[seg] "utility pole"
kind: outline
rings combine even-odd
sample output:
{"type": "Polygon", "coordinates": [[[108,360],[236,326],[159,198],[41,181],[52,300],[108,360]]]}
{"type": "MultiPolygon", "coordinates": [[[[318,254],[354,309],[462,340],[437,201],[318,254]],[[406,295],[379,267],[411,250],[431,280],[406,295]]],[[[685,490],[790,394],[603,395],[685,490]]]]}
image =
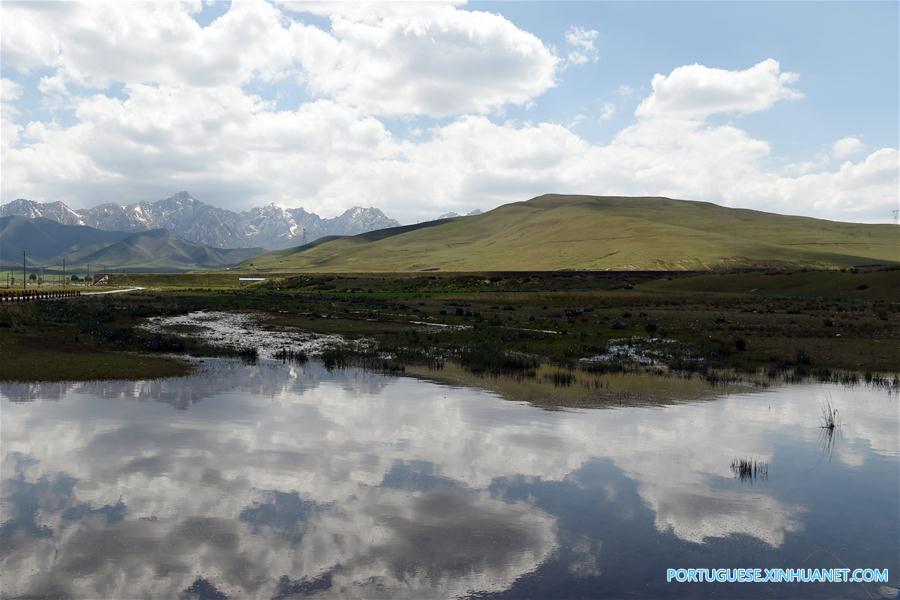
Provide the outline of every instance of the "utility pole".
{"type": "Polygon", "coordinates": [[[27,289],[27,285],[26,280],[27,282],[26,267],[26,253],[27,252],[23,251],[23,291],[27,289]]]}
{"type": "Polygon", "coordinates": [[[67,259],[63,258],[63,287],[67,287],[66,272],[66,260],[67,259]]]}

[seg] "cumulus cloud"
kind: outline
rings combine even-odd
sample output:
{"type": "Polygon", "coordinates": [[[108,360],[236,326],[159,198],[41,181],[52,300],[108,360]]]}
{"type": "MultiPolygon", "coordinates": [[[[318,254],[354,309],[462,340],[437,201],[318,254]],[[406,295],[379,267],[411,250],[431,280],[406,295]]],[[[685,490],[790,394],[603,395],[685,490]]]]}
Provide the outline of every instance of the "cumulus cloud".
{"type": "Polygon", "coordinates": [[[651,81],[652,92],[637,108],[636,115],[640,117],[660,117],[702,119],[714,113],[750,113],[763,110],[784,99],[795,100],[803,97],[802,93],[792,87],[799,77],[796,73],[782,72],[778,62],[770,58],[744,70],[727,70],[696,64],[678,67],[668,75],[656,74],[651,81]]]}
{"type": "Polygon", "coordinates": [[[566,59],[568,63],[578,65],[590,62],[597,62],[599,59],[599,52],[594,45],[599,35],[598,30],[586,29],[575,26],[568,29],[565,35],[566,42],[570,49],[569,50],[566,59]]]}
{"type": "Polygon", "coordinates": [[[2,49],[5,67],[21,71],[51,67],[62,80],[92,88],[105,88],[113,82],[153,83],[205,86],[244,81],[255,76],[277,78],[296,58],[292,50],[292,24],[285,23],[277,9],[265,1],[234,3],[227,13],[203,29],[194,19],[189,4],[170,2],[123,3],[23,3],[4,6],[2,49]]]}
{"type": "MultiPolygon", "coordinates": [[[[56,4],[15,4],[5,8],[2,45],[5,67],[23,71],[50,67],[56,72],[46,83],[58,88],[64,81],[99,90],[117,82],[211,87],[238,84],[255,79],[274,81],[290,78],[302,80],[316,96],[325,96],[379,114],[419,114],[443,116],[468,112],[486,112],[506,104],[525,104],[555,84],[556,56],[536,36],[520,29],[499,14],[459,9],[449,4],[414,4],[398,7],[329,5],[330,30],[302,23],[266,1],[235,2],[227,12],[204,28],[191,15],[190,5],[173,2],[56,4]]],[[[324,7],[313,5],[290,6],[314,13],[324,7]]]]}
{"type": "Polygon", "coordinates": [[[377,118],[353,107],[328,100],[306,102],[294,110],[277,110],[272,103],[234,87],[189,90],[181,87],[130,85],[123,100],[98,93],[77,102],[77,124],[67,128],[34,124],[28,127],[28,143],[4,150],[3,194],[66,201],[78,206],[98,202],[163,197],[175,189],[189,189],[200,199],[237,208],[271,201],[332,214],[356,205],[376,205],[408,222],[449,211],[464,212],[528,198],[546,192],[673,196],[776,211],[858,220],[880,220],[897,201],[897,149],[880,149],[831,171],[820,165],[792,175],[769,168],[770,145],[732,125],[715,126],[696,120],[643,118],[622,130],[606,144],[592,144],[561,124],[496,123],[486,116],[462,116],[408,140],[397,137],[377,118]]]}
{"type": "Polygon", "coordinates": [[[427,6],[415,10],[347,10],[350,6],[331,14],[331,31],[311,27],[303,28],[297,37],[308,85],[315,93],[380,114],[419,114],[442,116],[467,112],[483,113],[506,104],[525,104],[555,84],[554,77],[558,59],[537,37],[518,28],[502,16],[486,12],[461,10],[449,5],[427,6]]]}
{"type": "Polygon", "coordinates": [[[15,82],[5,78],[0,79],[0,99],[3,102],[11,102],[19,99],[22,94],[22,86],[15,82]]]}
{"type": "MultiPolygon", "coordinates": [[[[800,98],[795,76],[770,59],[740,71],[689,65],[652,78],[652,90],[638,106],[635,121],[605,142],[593,142],[573,132],[579,117],[566,126],[542,121],[503,120],[498,108],[531,102],[552,85],[561,60],[537,38],[501,16],[448,4],[288,4],[289,9],[263,2],[239,3],[204,28],[194,20],[189,4],[4,4],[2,44],[5,70],[2,133],[2,199],[62,200],[76,207],[163,197],[184,188],[206,202],[237,209],[274,202],[331,215],[356,205],[374,205],[406,223],[452,211],[463,213],[550,192],[669,196],[838,219],[885,220],[898,201],[896,148],[873,148],[866,154],[857,137],[841,139],[829,153],[845,163],[798,161],[781,170],[769,144],[732,124],[714,125],[707,118],[716,113],[737,114],[763,110],[780,101],[800,98]],[[23,101],[16,75],[22,72],[39,73],[44,108],[68,111],[67,118],[28,121],[16,107],[23,101]],[[260,90],[259,84],[280,90],[304,86],[310,96],[290,105],[260,90]],[[390,125],[396,117],[413,123],[408,136],[390,125]]],[[[569,46],[586,51],[594,47],[596,31],[572,28],[569,46]]],[[[594,119],[608,119],[616,112],[616,102],[601,103],[594,119]]],[[[634,87],[620,86],[618,97],[636,93],[634,87]]]]}
{"type": "Polygon", "coordinates": [[[838,159],[842,159],[859,154],[864,151],[866,147],[859,137],[853,136],[847,136],[835,142],[832,147],[832,156],[838,159]]]}

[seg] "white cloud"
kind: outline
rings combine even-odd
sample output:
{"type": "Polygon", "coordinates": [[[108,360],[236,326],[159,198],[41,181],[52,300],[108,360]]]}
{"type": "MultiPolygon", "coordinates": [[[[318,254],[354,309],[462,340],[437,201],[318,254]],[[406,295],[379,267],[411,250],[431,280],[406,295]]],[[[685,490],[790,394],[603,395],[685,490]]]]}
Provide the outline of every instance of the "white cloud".
{"type": "Polygon", "coordinates": [[[599,52],[594,45],[599,35],[598,30],[590,30],[575,26],[568,29],[565,35],[566,42],[570,49],[567,55],[567,63],[579,65],[591,62],[597,62],[599,59],[599,52]]]}
{"type": "Polygon", "coordinates": [[[712,201],[729,205],[842,219],[884,220],[897,201],[897,149],[879,149],[857,162],[848,161],[835,172],[815,166],[792,175],[769,168],[770,145],[731,125],[714,126],[694,120],[640,119],[605,144],[592,144],[561,124],[496,123],[484,116],[463,116],[406,141],[395,136],[378,119],[352,107],[326,100],[307,102],[294,111],[277,111],[271,103],[232,87],[197,89],[164,86],[128,85],[125,101],[100,94],[79,101],[76,112],[78,123],[68,128],[28,126],[31,143],[4,150],[2,196],[68,201],[78,207],[108,200],[130,201],[164,196],[176,189],[187,189],[201,199],[235,208],[270,202],[332,214],[356,205],[375,205],[407,223],[451,210],[462,213],[549,192],[667,196],[712,201]]]}
{"type": "Polygon", "coordinates": [[[12,102],[19,99],[22,95],[22,87],[17,83],[3,77],[0,81],[0,99],[3,102],[12,102]]]}
{"type": "Polygon", "coordinates": [[[330,97],[368,111],[383,114],[421,114],[443,116],[468,112],[487,112],[507,104],[525,104],[554,85],[558,59],[536,36],[520,29],[499,14],[464,10],[445,4],[413,4],[394,6],[329,5],[301,9],[327,8],[330,12],[331,30],[304,24],[270,3],[257,0],[232,4],[228,12],[203,28],[192,18],[190,6],[173,2],[53,4],[16,4],[4,6],[3,45],[4,67],[24,71],[47,67],[57,70],[43,85],[59,90],[68,82],[100,90],[115,82],[216,87],[254,80],[275,81],[291,77],[303,80],[315,95],[330,97]]]}
{"type": "Polygon", "coordinates": [[[803,97],[801,93],[790,86],[799,78],[795,73],[782,72],[778,61],[769,58],[745,70],[732,71],[696,64],[677,67],[668,76],[656,73],[651,82],[653,92],[637,107],[636,116],[644,118],[657,117],[703,119],[714,113],[750,113],[766,109],[782,99],[796,100],[803,97]]]}
{"type": "Polygon", "coordinates": [[[15,82],[3,77],[0,81],[0,149],[4,149],[18,143],[21,126],[12,121],[19,113],[14,103],[21,98],[23,93],[22,86],[15,82]]]}
{"type": "Polygon", "coordinates": [[[607,102],[601,106],[600,115],[600,120],[608,120],[612,118],[616,112],[616,108],[615,104],[607,102]]]}
{"type": "MultiPolygon", "coordinates": [[[[501,121],[484,115],[510,104],[528,104],[552,85],[560,61],[539,39],[500,16],[447,4],[290,4],[291,11],[260,1],[238,3],[205,28],[193,21],[192,6],[172,3],[4,4],[2,44],[5,70],[2,133],[2,196],[65,201],[79,207],[106,201],[126,202],[163,197],[181,188],[208,202],[238,209],[274,201],[331,215],[355,205],[375,205],[407,223],[453,210],[462,213],[549,192],[670,196],[841,219],[883,220],[897,201],[896,148],[873,149],[866,157],[851,137],[837,142],[831,154],[850,160],[840,167],[801,159],[785,169],[774,168],[769,144],[732,125],[714,126],[704,120],[714,113],[749,113],[801,95],[792,86],[797,77],[769,59],[747,69],[732,71],[691,64],[653,78],[652,91],[637,108],[637,120],[605,143],[592,143],[573,132],[581,118],[570,119],[568,126],[544,122],[501,121]],[[13,72],[40,69],[43,108],[72,110],[73,120],[26,122],[17,107],[21,94],[13,72]],[[260,81],[290,88],[302,81],[314,98],[288,108],[247,91],[260,81]],[[395,135],[382,115],[415,119],[406,138],[395,135]],[[303,21],[319,22],[327,14],[329,26],[318,27],[303,21]],[[114,94],[103,87],[121,81],[114,94]]],[[[596,31],[572,28],[567,37],[572,49],[594,50],[596,31]]],[[[591,120],[612,118],[617,103],[602,104],[591,120]]],[[[624,84],[615,92],[624,98],[636,92],[624,84]]]]}
{"type": "Polygon", "coordinates": [[[835,142],[832,147],[832,156],[838,159],[841,159],[856,155],[864,151],[866,146],[857,136],[847,136],[835,142]]]}
{"type": "Polygon", "coordinates": [[[501,16],[485,12],[460,10],[447,5],[425,6],[424,12],[408,10],[344,11],[331,15],[331,32],[306,26],[296,35],[308,85],[315,93],[380,114],[419,114],[443,116],[468,112],[483,113],[507,104],[525,104],[555,84],[554,77],[558,59],[537,37],[520,29],[501,16]]]}

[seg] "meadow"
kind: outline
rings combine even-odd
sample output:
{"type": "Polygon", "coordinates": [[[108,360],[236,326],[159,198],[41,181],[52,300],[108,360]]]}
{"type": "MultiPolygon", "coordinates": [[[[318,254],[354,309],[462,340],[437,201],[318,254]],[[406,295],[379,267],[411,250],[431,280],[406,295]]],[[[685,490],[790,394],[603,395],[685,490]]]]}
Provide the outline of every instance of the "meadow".
{"type": "Polygon", "coordinates": [[[548,194],[523,202],[510,203],[483,214],[379,230],[351,237],[323,238],[305,246],[267,253],[244,261],[241,270],[363,273],[568,270],[649,270],[653,271],[732,270],[743,268],[848,268],[861,265],[898,265],[898,231],[896,225],[845,223],[724,207],[709,203],[659,198],[631,198],[548,194]]]}
{"type": "Polygon", "coordinates": [[[0,379],[21,381],[111,378],[142,378],[186,373],[191,367],[172,355],[246,354],[247,348],[216,349],[176,334],[149,333],[137,327],[151,317],[200,310],[257,311],[265,315],[265,327],[290,327],[372,341],[365,353],[341,346],[330,350],[336,364],[361,364],[375,369],[400,370],[455,364],[476,375],[540,372],[552,378],[554,372],[623,372],[647,361],[673,372],[693,373],[711,379],[766,372],[772,377],[799,376],[835,377],[842,372],[894,374],[900,365],[900,269],[851,269],[842,271],[746,272],[719,274],[681,272],[567,272],[428,274],[303,274],[275,276],[262,283],[240,286],[237,273],[113,275],[112,285],[145,287],[142,292],[0,306],[0,379]]]}

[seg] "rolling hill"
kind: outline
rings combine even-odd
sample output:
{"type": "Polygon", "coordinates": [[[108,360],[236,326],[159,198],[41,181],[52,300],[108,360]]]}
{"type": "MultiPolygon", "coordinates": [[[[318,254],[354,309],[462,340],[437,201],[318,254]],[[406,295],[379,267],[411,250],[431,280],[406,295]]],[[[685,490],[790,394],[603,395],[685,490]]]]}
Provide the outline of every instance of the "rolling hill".
{"type": "Polygon", "coordinates": [[[312,244],[265,254],[243,263],[242,268],[275,271],[368,272],[562,270],[700,270],[736,267],[843,267],[868,264],[900,264],[900,227],[888,224],[853,224],[724,207],[710,203],[658,198],[545,195],[526,201],[504,205],[484,214],[389,229],[350,237],[323,238],[312,244]]]}
{"type": "Polygon", "coordinates": [[[37,218],[31,219],[19,216],[0,217],[0,265],[21,267],[23,250],[27,253],[26,262],[29,266],[36,265],[43,265],[65,255],[70,263],[74,261],[68,256],[81,252],[91,253],[128,237],[130,233],[103,231],[91,227],[76,225],[65,225],[46,218],[37,218]]]}
{"type": "Polygon", "coordinates": [[[70,268],[91,264],[103,270],[118,271],[176,271],[217,268],[233,265],[263,252],[262,248],[221,249],[187,241],[163,229],[138,232],[111,232],[80,225],[64,225],[52,220],[43,218],[30,219],[18,216],[0,217],[0,266],[21,268],[22,252],[26,252],[28,266],[59,267],[64,257],[70,268]]]}
{"type": "Polygon", "coordinates": [[[101,265],[104,270],[117,271],[155,271],[164,272],[178,270],[190,270],[200,268],[217,268],[233,265],[264,252],[261,248],[243,248],[227,249],[215,248],[185,240],[166,230],[158,229],[133,234],[104,248],[80,257],[78,262],[101,265]]]}

